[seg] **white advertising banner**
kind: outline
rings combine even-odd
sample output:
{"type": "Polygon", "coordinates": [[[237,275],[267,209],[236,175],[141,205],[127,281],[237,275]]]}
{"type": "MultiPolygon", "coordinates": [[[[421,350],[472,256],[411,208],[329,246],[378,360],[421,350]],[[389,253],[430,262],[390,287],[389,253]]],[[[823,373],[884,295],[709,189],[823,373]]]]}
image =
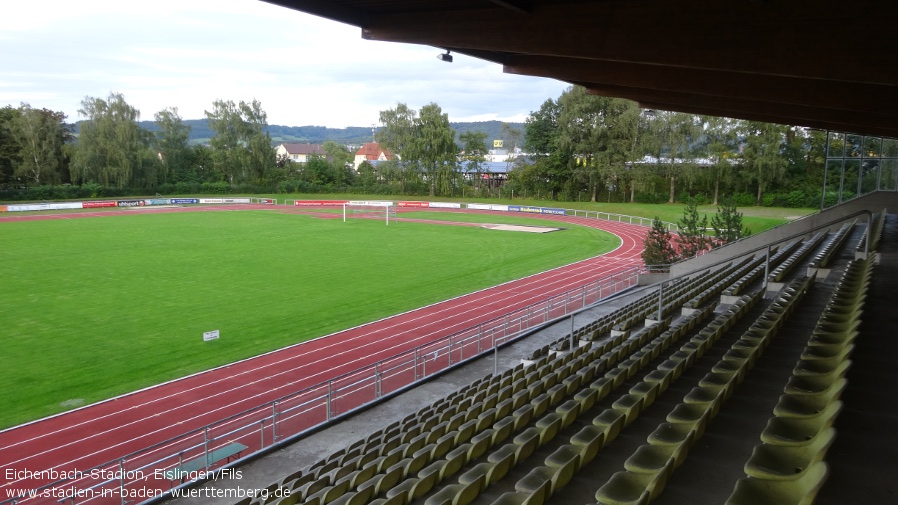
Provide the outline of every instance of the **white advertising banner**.
{"type": "Polygon", "coordinates": [[[7,211],[12,212],[43,211],[50,210],[79,209],[83,208],[82,202],[62,202],[60,203],[34,204],[15,204],[7,206],[7,211]]]}
{"type": "Polygon", "coordinates": [[[395,204],[391,201],[349,201],[348,204],[358,206],[374,206],[389,207],[395,204]]]}
{"type": "Polygon", "coordinates": [[[434,208],[444,208],[461,209],[461,203],[439,202],[429,202],[429,207],[434,208]]]}
{"type": "Polygon", "coordinates": [[[209,341],[214,340],[219,338],[219,330],[214,330],[212,331],[204,332],[203,335],[203,340],[205,341],[209,341]]]}

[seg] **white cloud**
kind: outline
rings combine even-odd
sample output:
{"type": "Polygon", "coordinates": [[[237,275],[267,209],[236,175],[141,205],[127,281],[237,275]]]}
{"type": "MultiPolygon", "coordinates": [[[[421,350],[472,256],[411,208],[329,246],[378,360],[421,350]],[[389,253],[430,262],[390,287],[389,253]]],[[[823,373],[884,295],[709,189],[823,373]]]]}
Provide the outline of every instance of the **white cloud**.
{"type": "Polygon", "coordinates": [[[255,0],[158,0],[149,4],[108,0],[62,1],[32,0],[5,7],[0,27],[0,105],[26,103],[65,112],[73,120],[84,96],[105,97],[111,91],[119,92],[148,119],[164,107],[178,107],[184,118],[201,118],[215,99],[260,100],[272,124],[298,125],[365,126],[377,121],[378,113],[402,101],[415,109],[434,101],[455,121],[494,119],[519,121],[549,98],[556,98],[567,85],[550,80],[503,74],[500,66],[457,54],[452,65],[437,60],[437,48],[362,40],[359,29],[255,0]]]}

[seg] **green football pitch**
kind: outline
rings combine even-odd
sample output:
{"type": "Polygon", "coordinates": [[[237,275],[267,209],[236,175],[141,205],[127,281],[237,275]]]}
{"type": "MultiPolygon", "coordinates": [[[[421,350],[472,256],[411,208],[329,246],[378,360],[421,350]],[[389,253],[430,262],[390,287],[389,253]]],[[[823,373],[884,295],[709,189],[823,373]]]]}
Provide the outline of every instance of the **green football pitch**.
{"type": "MultiPolygon", "coordinates": [[[[619,238],[598,230],[568,224],[563,231],[542,234],[499,231],[477,227],[401,222],[385,226],[384,221],[327,219],[279,212],[250,210],[234,212],[137,213],[104,217],[0,223],[0,390],[0,427],[9,426],[245,358],[607,252],[619,246],[619,238]],[[203,343],[203,331],[220,330],[221,339],[203,343]]],[[[546,225],[546,220],[491,216],[489,222],[546,225]]],[[[483,220],[482,216],[453,214],[452,220],[483,220]]],[[[415,212],[414,218],[427,218],[429,213],[415,212]]]]}

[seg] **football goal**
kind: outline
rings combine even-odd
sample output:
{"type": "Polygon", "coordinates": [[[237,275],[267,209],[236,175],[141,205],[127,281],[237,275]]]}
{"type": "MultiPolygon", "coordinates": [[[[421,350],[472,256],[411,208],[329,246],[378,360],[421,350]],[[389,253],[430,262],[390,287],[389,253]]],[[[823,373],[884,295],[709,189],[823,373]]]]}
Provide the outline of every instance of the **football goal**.
{"type": "Polygon", "coordinates": [[[397,222],[396,208],[391,201],[351,201],[343,204],[343,221],[345,222],[349,219],[383,219],[388,226],[392,222],[397,222]]]}

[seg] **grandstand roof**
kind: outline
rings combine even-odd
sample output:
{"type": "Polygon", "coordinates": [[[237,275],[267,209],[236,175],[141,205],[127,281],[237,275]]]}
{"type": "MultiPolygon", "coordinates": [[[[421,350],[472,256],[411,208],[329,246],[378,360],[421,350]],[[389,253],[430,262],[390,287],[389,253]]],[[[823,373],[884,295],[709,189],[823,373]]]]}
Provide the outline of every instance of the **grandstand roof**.
{"type": "Polygon", "coordinates": [[[578,0],[332,0],[266,0],[272,3],[361,27],[362,38],[434,46],[501,64],[507,73],[542,76],[585,86],[591,93],[637,100],[643,107],[740,118],[825,129],[898,137],[898,66],[898,40],[892,35],[898,11],[894,4],[870,0],[858,0],[849,4],[839,0],[820,0],[725,2],[714,0],[698,0],[688,3],[652,0],[638,2],[578,0]]]}

